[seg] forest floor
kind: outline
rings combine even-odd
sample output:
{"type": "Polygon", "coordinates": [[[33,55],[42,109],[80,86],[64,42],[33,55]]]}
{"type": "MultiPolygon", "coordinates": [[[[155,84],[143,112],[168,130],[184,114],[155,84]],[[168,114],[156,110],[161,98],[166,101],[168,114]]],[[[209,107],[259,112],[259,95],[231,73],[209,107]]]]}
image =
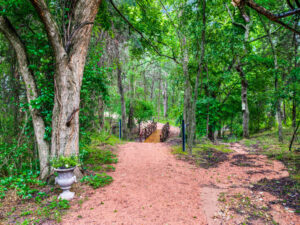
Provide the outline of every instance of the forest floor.
{"type": "Polygon", "coordinates": [[[119,162],[116,166],[116,171],[112,173],[114,181],[111,185],[97,190],[85,201],[78,204],[72,204],[72,210],[62,219],[62,224],[81,224],[122,225],[151,224],[159,225],[174,224],[178,225],[211,224],[299,224],[300,218],[296,211],[299,206],[299,193],[290,189],[286,192],[285,188],[294,184],[288,179],[289,174],[283,163],[270,159],[263,155],[249,153],[248,148],[239,143],[232,143],[225,148],[221,147],[221,151],[212,151],[210,146],[205,146],[209,150],[204,164],[204,158],[195,161],[185,154],[178,154],[179,150],[164,143],[134,143],[130,142],[119,146],[118,154],[119,162]]]}

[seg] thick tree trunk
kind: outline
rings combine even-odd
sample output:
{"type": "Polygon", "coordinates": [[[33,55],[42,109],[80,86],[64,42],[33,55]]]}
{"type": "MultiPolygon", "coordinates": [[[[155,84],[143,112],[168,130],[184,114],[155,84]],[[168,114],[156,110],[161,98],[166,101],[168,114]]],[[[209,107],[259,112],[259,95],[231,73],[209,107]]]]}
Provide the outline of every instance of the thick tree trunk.
{"type": "Polygon", "coordinates": [[[18,65],[18,69],[25,83],[27,100],[29,104],[29,109],[32,119],[35,137],[37,143],[39,156],[40,168],[41,173],[40,174],[41,178],[43,179],[48,175],[49,171],[49,165],[48,161],[49,155],[49,144],[44,139],[45,129],[45,125],[43,119],[37,109],[34,109],[30,103],[37,99],[38,95],[37,89],[35,84],[34,77],[28,66],[29,66],[28,59],[25,47],[20,39],[18,35],[8,20],[4,17],[0,15],[0,30],[5,36],[14,48],[17,58],[18,65]]]}
{"type": "Polygon", "coordinates": [[[118,61],[117,68],[118,87],[120,96],[121,104],[121,110],[122,118],[121,122],[122,128],[122,136],[123,138],[127,138],[126,127],[126,109],[124,93],[122,81],[122,75],[121,66],[119,62],[118,61]]]}
{"type": "MultiPolygon", "coordinates": [[[[72,12],[72,18],[70,18],[69,34],[65,34],[65,43],[56,22],[51,14],[45,1],[43,0],[30,0],[32,4],[35,8],[43,23],[53,50],[56,64],[54,77],[55,95],[52,119],[52,129],[51,152],[51,156],[63,155],[67,156],[75,154],[79,155],[79,119],[80,93],[85,62],[89,43],[91,36],[92,26],[94,22],[101,0],[77,0],[72,12]]],[[[76,174],[81,175],[77,170],[76,174]]]]}

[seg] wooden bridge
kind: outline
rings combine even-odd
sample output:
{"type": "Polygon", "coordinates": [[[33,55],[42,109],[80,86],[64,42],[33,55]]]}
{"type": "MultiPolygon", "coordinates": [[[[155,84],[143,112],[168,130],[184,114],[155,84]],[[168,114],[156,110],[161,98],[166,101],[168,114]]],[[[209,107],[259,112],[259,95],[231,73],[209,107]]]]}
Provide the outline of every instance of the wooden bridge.
{"type": "Polygon", "coordinates": [[[155,130],[154,128],[153,130],[154,126],[153,124],[148,125],[146,128],[143,129],[146,130],[141,132],[143,133],[147,133],[146,137],[144,142],[147,143],[157,143],[166,141],[169,136],[170,132],[170,128],[169,123],[167,123],[161,127],[160,125],[158,126],[157,127],[157,123],[155,123],[155,130]],[[149,136],[149,132],[151,131],[151,133],[149,136]]]}

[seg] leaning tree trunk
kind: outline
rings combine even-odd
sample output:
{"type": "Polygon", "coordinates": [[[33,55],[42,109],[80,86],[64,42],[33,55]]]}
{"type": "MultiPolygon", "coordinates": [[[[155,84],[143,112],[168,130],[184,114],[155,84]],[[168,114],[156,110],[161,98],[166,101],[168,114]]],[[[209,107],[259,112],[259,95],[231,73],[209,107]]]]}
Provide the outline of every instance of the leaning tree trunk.
{"type": "Polygon", "coordinates": [[[27,55],[25,46],[7,18],[0,16],[0,30],[5,36],[14,48],[17,58],[18,65],[18,69],[22,77],[25,84],[27,100],[29,104],[29,109],[32,119],[35,137],[38,148],[40,168],[40,174],[41,178],[45,178],[49,172],[48,157],[49,159],[49,144],[44,139],[45,129],[45,125],[43,119],[37,109],[33,108],[31,104],[34,101],[38,98],[38,94],[33,74],[29,69],[28,57],[27,55]]]}

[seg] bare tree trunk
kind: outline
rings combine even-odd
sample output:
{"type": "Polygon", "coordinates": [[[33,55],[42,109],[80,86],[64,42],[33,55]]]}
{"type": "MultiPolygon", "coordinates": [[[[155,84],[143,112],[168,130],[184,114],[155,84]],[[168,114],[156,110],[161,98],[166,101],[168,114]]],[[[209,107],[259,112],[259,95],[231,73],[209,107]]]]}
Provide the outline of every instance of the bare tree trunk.
{"type": "Polygon", "coordinates": [[[45,178],[49,172],[48,157],[49,159],[49,144],[44,139],[45,129],[45,125],[43,119],[37,109],[34,109],[30,103],[37,99],[38,95],[36,86],[33,75],[29,69],[28,59],[25,47],[22,42],[20,38],[6,17],[0,16],[0,30],[5,36],[14,48],[17,58],[18,65],[18,69],[25,83],[26,89],[27,100],[29,104],[29,109],[32,119],[34,130],[35,137],[37,144],[38,148],[40,165],[40,169],[41,173],[40,174],[41,178],[45,178]]]}
{"type": "Polygon", "coordinates": [[[127,137],[126,128],[126,108],[124,94],[122,82],[122,73],[120,64],[118,61],[117,68],[118,86],[119,91],[120,95],[121,103],[121,108],[122,120],[121,122],[122,126],[122,137],[125,138],[127,137]]]}
{"type": "MultiPolygon", "coordinates": [[[[241,92],[242,107],[243,117],[243,137],[245,138],[249,138],[249,111],[247,97],[248,82],[247,79],[240,62],[240,57],[239,55],[237,62],[237,64],[236,69],[240,76],[241,80],[242,91],[241,92]]],[[[226,4],[226,7],[231,18],[233,24],[240,27],[244,28],[245,31],[244,36],[244,41],[243,52],[246,56],[248,54],[246,46],[248,42],[250,33],[250,29],[253,22],[249,16],[246,22],[246,25],[239,23],[236,22],[228,6],[226,4]]]]}
{"type": "Polygon", "coordinates": [[[168,114],[168,83],[166,79],[165,81],[164,88],[164,92],[163,94],[164,100],[163,104],[164,108],[164,118],[167,118],[168,114]]]}
{"type": "Polygon", "coordinates": [[[100,130],[101,132],[104,126],[104,101],[102,96],[99,96],[98,101],[99,108],[98,110],[98,114],[99,124],[100,130]]]}
{"type": "MultiPolygon", "coordinates": [[[[269,42],[271,47],[274,59],[275,78],[275,93],[277,93],[279,88],[278,87],[278,63],[276,51],[275,47],[273,43],[270,31],[266,26],[262,18],[261,21],[264,27],[265,32],[267,33],[269,42]]],[[[278,138],[281,143],[283,141],[282,126],[282,117],[281,104],[281,100],[282,99],[278,98],[276,100],[276,116],[278,124],[278,138]]]]}
{"type": "Polygon", "coordinates": [[[146,75],[146,71],[143,71],[143,77],[144,83],[143,81],[144,85],[144,99],[146,102],[148,95],[147,80],[146,75]]]}
{"type": "Polygon", "coordinates": [[[155,80],[153,76],[152,78],[151,91],[150,98],[152,102],[153,100],[154,88],[155,80]]]}
{"type": "Polygon", "coordinates": [[[240,62],[239,62],[236,68],[239,73],[241,80],[242,91],[241,92],[242,105],[243,119],[243,137],[245,138],[249,138],[249,111],[248,107],[247,96],[248,82],[246,78],[246,76],[241,67],[240,62]]]}
{"type": "MultiPolygon", "coordinates": [[[[292,127],[295,128],[296,128],[297,118],[297,102],[296,95],[296,91],[294,88],[293,92],[292,115],[292,127]]],[[[297,60],[299,56],[298,53],[298,40],[296,34],[294,33],[293,37],[293,41],[295,46],[294,51],[294,67],[296,68],[298,67],[297,60]]],[[[297,29],[298,25],[298,20],[296,20],[295,23],[295,29],[297,29]]],[[[295,78],[296,81],[296,76],[295,78]]],[[[293,75],[295,76],[297,75],[293,75]]]]}
{"type": "MultiPolygon", "coordinates": [[[[193,145],[196,135],[196,108],[198,97],[199,80],[203,70],[203,68],[202,70],[205,53],[205,44],[206,24],[206,12],[205,14],[206,8],[206,0],[202,0],[202,27],[200,56],[198,64],[198,68],[195,86],[194,91],[194,98],[191,104],[192,104],[191,115],[190,129],[189,133],[192,134],[187,137],[191,139],[187,141],[192,145],[193,145]]],[[[199,6],[198,6],[200,9],[200,0],[199,1],[199,6]]],[[[202,89],[201,91],[200,89],[200,95],[201,93],[202,89]]]]}
{"type": "Polygon", "coordinates": [[[157,119],[159,122],[160,116],[161,104],[161,100],[162,84],[162,75],[160,70],[159,79],[159,84],[158,93],[157,108],[157,119]]]}
{"type": "Polygon", "coordinates": [[[184,102],[184,113],[183,117],[186,122],[187,129],[187,142],[188,150],[189,154],[192,154],[192,148],[194,136],[196,134],[191,133],[191,122],[192,106],[191,97],[192,99],[191,87],[190,78],[188,68],[189,57],[188,52],[188,47],[186,41],[186,37],[184,36],[182,40],[183,57],[182,66],[185,79],[185,83],[184,102]]]}

